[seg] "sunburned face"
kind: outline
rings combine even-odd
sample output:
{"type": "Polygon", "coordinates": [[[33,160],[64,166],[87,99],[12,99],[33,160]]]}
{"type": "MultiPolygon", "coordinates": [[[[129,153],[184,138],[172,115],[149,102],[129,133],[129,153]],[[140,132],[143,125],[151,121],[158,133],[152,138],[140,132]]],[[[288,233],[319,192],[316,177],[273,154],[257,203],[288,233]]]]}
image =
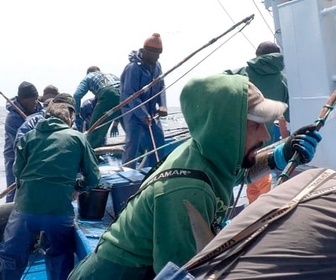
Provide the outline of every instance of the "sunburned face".
{"type": "Polygon", "coordinates": [[[247,125],[246,137],[245,146],[245,152],[243,161],[242,166],[244,168],[248,168],[252,167],[255,163],[256,159],[256,153],[258,149],[262,146],[265,141],[269,140],[270,136],[266,128],[265,124],[262,124],[252,121],[247,120],[247,125]]]}

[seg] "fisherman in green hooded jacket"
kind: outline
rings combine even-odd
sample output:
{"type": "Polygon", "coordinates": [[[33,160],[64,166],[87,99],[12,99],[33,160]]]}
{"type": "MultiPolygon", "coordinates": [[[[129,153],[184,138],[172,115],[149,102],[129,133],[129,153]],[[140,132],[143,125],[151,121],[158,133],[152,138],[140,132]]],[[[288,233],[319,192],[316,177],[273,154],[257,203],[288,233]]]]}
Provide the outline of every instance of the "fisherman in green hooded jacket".
{"type": "MultiPolygon", "coordinates": [[[[225,70],[224,73],[231,74],[238,74],[248,76],[250,81],[261,91],[266,98],[283,102],[289,105],[289,95],[288,91],[287,80],[283,72],[285,66],[284,63],[284,56],[280,51],[280,47],[274,43],[269,41],[266,41],[259,44],[256,50],[256,56],[248,61],[247,62],[247,66],[232,70],[225,70]]],[[[271,190],[272,175],[269,173],[248,185],[246,193],[250,205],[262,194],[266,193],[271,190]]],[[[275,133],[275,124],[272,122],[266,124],[266,127],[271,137],[268,141],[265,141],[264,146],[270,145],[270,144],[279,140],[280,133],[275,133]]],[[[288,107],[283,116],[280,120],[277,120],[279,126],[284,127],[281,136],[285,138],[288,135],[286,123],[290,121],[289,109],[288,107]]]]}
{"type": "Polygon", "coordinates": [[[16,179],[17,189],[13,209],[5,228],[3,241],[0,245],[0,279],[20,280],[28,262],[32,247],[38,235],[43,231],[47,241],[44,246],[48,279],[65,279],[74,266],[75,236],[74,211],[72,200],[75,189],[77,173],[81,171],[84,178],[84,184],[86,191],[98,186],[100,175],[97,159],[85,135],[71,128],[75,110],[71,103],[52,103],[48,106],[46,118],[38,121],[36,127],[21,137],[16,146],[16,157],[13,168],[16,179]]]}
{"type": "Polygon", "coordinates": [[[264,123],[271,122],[283,114],[287,107],[284,103],[264,98],[260,91],[243,76],[219,74],[213,76],[192,80],[185,85],[180,96],[181,108],[190,131],[191,138],[174,150],[144,181],[140,187],[141,191],[129,200],[126,207],[101,237],[95,250],[77,265],[68,278],[72,280],[87,279],[153,279],[169,260],[180,266],[195,255],[200,248],[195,240],[189,216],[188,205],[203,217],[207,226],[215,231],[225,214],[234,186],[243,179],[244,170],[249,169],[249,180],[262,175],[271,168],[283,169],[295,150],[300,153],[300,163],[306,163],[312,159],[317,145],[321,138],[314,125],[306,127],[293,134],[286,142],[262,154],[256,154],[259,147],[270,137],[264,123]]]}

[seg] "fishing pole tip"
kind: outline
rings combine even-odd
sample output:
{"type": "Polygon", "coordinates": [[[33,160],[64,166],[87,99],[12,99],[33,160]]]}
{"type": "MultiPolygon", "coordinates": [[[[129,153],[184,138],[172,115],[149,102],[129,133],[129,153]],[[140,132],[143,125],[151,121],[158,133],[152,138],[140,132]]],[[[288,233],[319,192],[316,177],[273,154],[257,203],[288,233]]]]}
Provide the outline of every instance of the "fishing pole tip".
{"type": "Polygon", "coordinates": [[[255,15],[253,14],[251,15],[244,20],[246,23],[250,23],[254,18],[255,15]]]}

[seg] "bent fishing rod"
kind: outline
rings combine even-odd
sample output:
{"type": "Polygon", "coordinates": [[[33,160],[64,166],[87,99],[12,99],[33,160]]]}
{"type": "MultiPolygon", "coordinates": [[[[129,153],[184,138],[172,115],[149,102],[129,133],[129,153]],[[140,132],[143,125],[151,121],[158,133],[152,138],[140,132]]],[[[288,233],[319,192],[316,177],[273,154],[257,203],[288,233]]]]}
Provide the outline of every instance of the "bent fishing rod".
{"type": "MultiPolygon", "coordinates": [[[[107,125],[130,113],[140,107],[149,102],[153,99],[160,95],[163,91],[165,91],[176,83],[184,77],[199,65],[206,59],[221,47],[231,39],[237,34],[243,30],[247,25],[244,25],[238,32],[234,34],[226,40],[220,45],[211,52],[192,67],[177,79],[173,82],[157,93],[151,97],[134,107],[113,119],[103,123],[96,127],[95,128],[95,129],[99,129],[99,128],[107,125]]],[[[174,113],[170,113],[169,115],[173,114],[174,113]]]]}
{"type": "MultiPolygon", "coordinates": [[[[94,153],[98,156],[102,154],[109,153],[122,153],[123,151],[124,150],[117,147],[99,147],[94,149],[94,153]]],[[[17,185],[16,182],[14,182],[3,190],[4,191],[0,192],[0,199],[2,199],[3,198],[16,189],[17,185]]],[[[174,144],[177,142],[172,142],[168,144],[174,144]]]]}
{"type": "Polygon", "coordinates": [[[179,139],[173,141],[161,146],[156,148],[156,150],[151,150],[138,157],[127,162],[122,164],[123,168],[124,167],[132,163],[136,162],[141,159],[142,159],[147,156],[156,152],[157,151],[169,146],[172,145],[179,143],[186,140],[190,139],[190,136],[186,136],[188,135],[184,136],[179,139]]]}
{"type": "MultiPolygon", "coordinates": [[[[186,135],[184,134],[189,134],[189,129],[187,128],[181,128],[179,132],[173,133],[166,135],[165,134],[165,138],[173,138],[179,136],[186,135]]],[[[125,143],[125,141],[122,141],[114,143],[104,145],[103,147],[105,148],[114,147],[122,145],[126,144],[125,143]]],[[[97,149],[99,148],[94,148],[97,149]]]]}
{"type": "Polygon", "coordinates": [[[209,42],[198,49],[192,53],[180,62],[165,73],[163,73],[151,82],[138,91],[133,94],[126,99],[122,102],[108,111],[91,126],[87,132],[89,136],[96,128],[98,126],[103,123],[106,119],[122,107],[129,103],[131,101],[147,91],[161,80],[162,80],[168,75],[183,64],[190,59],[199,52],[204,49],[211,45],[224,36],[242,24],[248,25],[254,18],[254,13],[241,21],[235,24],[225,32],[209,41],[209,42]]]}
{"type": "Polygon", "coordinates": [[[0,91],[0,95],[2,95],[13,107],[20,115],[23,119],[26,119],[27,117],[21,109],[16,105],[15,105],[13,101],[12,101],[7,97],[0,91]]]}
{"type": "MultiPolygon", "coordinates": [[[[331,111],[333,110],[336,103],[336,90],[333,91],[333,92],[327,101],[327,102],[323,107],[316,121],[315,120],[316,127],[316,131],[319,131],[324,125],[331,111]]],[[[279,176],[275,186],[277,186],[286,181],[294,170],[299,164],[299,155],[297,151],[295,151],[292,157],[288,162],[286,166],[279,176]]]]}
{"type": "MultiPolygon", "coordinates": [[[[13,101],[12,101],[0,91],[0,95],[2,95],[11,105],[19,114],[23,119],[26,119],[27,117],[21,109],[16,105],[15,105],[13,101]]],[[[4,197],[11,192],[16,188],[16,182],[15,182],[10,185],[11,186],[6,187],[6,189],[2,192],[0,194],[0,199],[4,197]]]]}

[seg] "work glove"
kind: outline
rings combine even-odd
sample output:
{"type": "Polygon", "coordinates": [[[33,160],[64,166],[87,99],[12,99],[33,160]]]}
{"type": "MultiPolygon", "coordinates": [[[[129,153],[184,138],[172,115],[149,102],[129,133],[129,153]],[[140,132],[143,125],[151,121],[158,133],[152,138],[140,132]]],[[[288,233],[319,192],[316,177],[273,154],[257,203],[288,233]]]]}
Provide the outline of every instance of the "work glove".
{"type": "Polygon", "coordinates": [[[147,125],[151,125],[152,121],[152,118],[149,116],[145,118],[145,122],[147,125]]]}
{"type": "Polygon", "coordinates": [[[83,132],[83,120],[80,116],[76,116],[75,122],[77,130],[81,132],[83,132]]]}
{"type": "Polygon", "coordinates": [[[163,106],[160,106],[158,110],[157,109],[157,113],[160,117],[164,117],[168,115],[167,108],[163,106]]]}
{"type": "Polygon", "coordinates": [[[315,153],[317,145],[322,139],[321,135],[316,129],[316,125],[312,124],[301,128],[296,131],[290,136],[288,138],[285,143],[278,146],[274,149],[273,156],[274,161],[276,169],[282,170],[285,168],[288,162],[292,157],[295,151],[298,153],[298,164],[305,164],[311,161],[315,153]]]}
{"type": "Polygon", "coordinates": [[[78,192],[82,192],[86,191],[86,186],[85,188],[84,180],[80,179],[78,179],[77,178],[76,183],[74,187],[74,190],[78,192]]]}
{"type": "Polygon", "coordinates": [[[110,137],[115,137],[119,135],[118,127],[116,126],[112,126],[110,132],[110,137]]]}

